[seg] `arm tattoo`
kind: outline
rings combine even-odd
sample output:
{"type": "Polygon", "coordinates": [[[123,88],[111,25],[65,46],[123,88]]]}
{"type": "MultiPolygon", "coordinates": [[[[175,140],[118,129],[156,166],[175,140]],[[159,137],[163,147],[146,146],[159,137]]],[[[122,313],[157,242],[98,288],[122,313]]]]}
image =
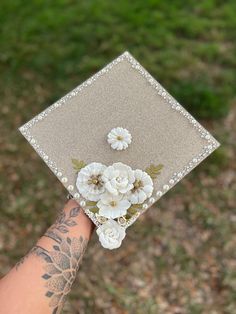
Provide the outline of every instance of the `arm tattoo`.
{"type": "Polygon", "coordinates": [[[62,210],[59,214],[59,215],[55,222],[50,228],[51,230],[58,231],[61,233],[68,233],[68,228],[77,225],[77,223],[72,219],[78,216],[80,211],[80,207],[76,207],[71,209],[68,215],[62,210]]]}
{"type": "MultiPolygon", "coordinates": [[[[56,220],[52,226],[45,232],[44,236],[48,237],[55,241],[59,243],[61,242],[61,237],[55,232],[63,233],[67,233],[69,232],[68,227],[72,227],[78,224],[72,219],[78,216],[80,212],[80,207],[76,207],[71,209],[68,215],[68,217],[66,217],[66,213],[62,210],[60,212],[56,220]]],[[[33,247],[28,253],[17,262],[15,266],[16,270],[18,269],[20,265],[22,265],[27,258],[34,253],[35,249],[35,247],[33,247]]]]}
{"type": "Polygon", "coordinates": [[[76,238],[65,237],[64,234],[69,233],[69,228],[75,226],[77,223],[72,219],[79,214],[81,208],[77,207],[70,210],[68,216],[63,212],[61,212],[55,223],[49,228],[45,234],[45,236],[49,237],[56,242],[53,246],[52,250],[48,251],[39,246],[35,246],[21,261],[16,264],[16,270],[20,266],[29,255],[33,255],[41,257],[45,263],[42,278],[45,282],[45,286],[47,290],[45,294],[46,297],[50,298],[49,305],[52,309],[52,314],[59,314],[63,307],[67,295],[70,291],[78,270],[85,250],[88,242],[88,240],[82,237],[76,238]]]}
{"type": "Polygon", "coordinates": [[[62,309],[67,295],[70,291],[73,283],[76,277],[77,272],[85,250],[87,245],[87,240],[80,236],[80,238],[70,238],[62,239],[61,243],[53,246],[53,250],[46,252],[40,252],[39,255],[44,254],[43,258],[46,262],[46,265],[44,267],[45,272],[42,277],[46,281],[45,286],[47,289],[46,296],[50,299],[49,306],[53,308],[52,314],[59,314],[62,309]]]}
{"type": "Polygon", "coordinates": [[[72,219],[78,216],[80,212],[80,207],[74,207],[76,208],[72,208],[69,213],[67,217],[66,213],[63,210],[60,212],[58,217],[53,225],[48,229],[44,235],[45,236],[50,238],[54,240],[59,243],[60,243],[61,239],[59,235],[56,233],[68,233],[69,231],[69,229],[67,228],[75,226],[78,224],[72,219]]]}

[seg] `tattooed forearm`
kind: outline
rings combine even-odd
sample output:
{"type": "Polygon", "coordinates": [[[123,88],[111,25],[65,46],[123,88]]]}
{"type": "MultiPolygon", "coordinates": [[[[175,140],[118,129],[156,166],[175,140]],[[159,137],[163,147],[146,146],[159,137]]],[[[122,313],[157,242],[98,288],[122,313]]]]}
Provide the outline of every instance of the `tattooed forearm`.
{"type": "Polygon", "coordinates": [[[87,245],[88,240],[81,236],[77,237],[70,237],[70,228],[75,227],[77,224],[76,218],[80,212],[79,206],[71,209],[68,213],[62,211],[55,222],[46,232],[44,236],[48,238],[54,242],[51,250],[46,250],[40,246],[36,246],[16,265],[16,269],[31,255],[33,255],[41,257],[45,263],[43,267],[44,271],[42,278],[45,282],[46,291],[45,296],[50,299],[49,305],[52,309],[52,314],[59,314],[63,307],[66,296],[70,291],[73,283],[76,277],[77,272],[85,250],[87,245]]]}
{"type": "Polygon", "coordinates": [[[70,291],[73,283],[76,277],[77,272],[82,258],[87,245],[87,241],[81,235],[79,239],[75,238],[70,239],[69,237],[62,239],[61,243],[53,246],[53,250],[47,253],[43,252],[39,254],[43,254],[42,258],[43,257],[47,264],[44,267],[45,272],[42,277],[46,282],[45,286],[47,289],[46,296],[50,299],[49,306],[53,308],[53,314],[59,314],[62,309],[67,295],[70,291]]]}

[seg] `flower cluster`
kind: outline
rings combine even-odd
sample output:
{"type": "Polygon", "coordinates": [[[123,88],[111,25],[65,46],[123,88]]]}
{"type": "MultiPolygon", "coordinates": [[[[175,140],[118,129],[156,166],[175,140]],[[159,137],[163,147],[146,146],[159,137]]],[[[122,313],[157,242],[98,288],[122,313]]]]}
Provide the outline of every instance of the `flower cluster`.
{"type": "Polygon", "coordinates": [[[111,166],[106,167],[100,163],[93,162],[80,170],[78,174],[76,184],[79,191],[84,198],[89,201],[95,201],[99,210],[99,214],[109,219],[114,219],[122,216],[126,214],[129,207],[133,204],[141,204],[149,197],[150,197],[153,191],[153,183],[151,177],[145,172],[139,169],[133,170],[128,166],[120,162],[115,163],[111,166]]]}
{"type": "Polygon", "coordinates": [[[107,218],[106,222],[97,230],[101,244],[105,247],[112,249],[120,246],[121,242],[124,238],[125,230],[114,220],[127,214],[127,210],[132,206],[136,204],[141,204],[152,195],[153,189],[153,182],[150,176],[145,172],[139,169],[135,170],[128,166],[120,162],[119,162],[107,167],[100,163],[93,162],[80,170],[77,177],[76,186],[82,196],[88,201],[95,202],[99,215],[107,218]]]}

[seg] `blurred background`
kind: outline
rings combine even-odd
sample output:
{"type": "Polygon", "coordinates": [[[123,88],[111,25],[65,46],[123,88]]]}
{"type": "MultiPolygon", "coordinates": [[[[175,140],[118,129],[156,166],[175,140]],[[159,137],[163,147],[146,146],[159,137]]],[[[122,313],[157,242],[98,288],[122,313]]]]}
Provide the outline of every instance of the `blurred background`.
{"type": "Polygon", "coordinates": [[[95,236],[90,244],[79,275],[63,313],[130,314],[186,313],[227,314],[236,313],[236,211],[236,180],[235,176],[236,126],[235,88],[236,84],[236,0],[172,1],[150,0],[146,1],[72,0],[42,1],[0,0],[0,30],[1,34],[0,63],[0,145],[1,149],[0,170],[0,275],[5,274],[32,246],[53,220],[65,201],[66,192],[59,182],[20,134],[17,128],[90,76],[125,50],[129,50],[165,88],[214,134],[222,146],[163,198],[129,229],[127,239],[119,250],[111,252],[101,249],[95,236]]]}

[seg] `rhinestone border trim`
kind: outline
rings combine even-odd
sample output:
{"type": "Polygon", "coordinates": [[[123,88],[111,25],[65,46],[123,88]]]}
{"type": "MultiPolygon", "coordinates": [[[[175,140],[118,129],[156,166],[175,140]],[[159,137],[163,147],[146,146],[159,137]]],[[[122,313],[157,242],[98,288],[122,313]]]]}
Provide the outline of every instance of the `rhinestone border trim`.
{"type": "Polygon", "coordinates": [[[31,135],[30,130],[35,124],[45,119],[48,115],[59,107],[66,104],[68,100],[76,96],[86,88],[91,86],[98,78],[107,73],[117,64],[125,60],[129,62],[134,70],[138,71],[157,92],[157,94],[165,100],[166,104],[183,116],[196,130],[201,138],[205,139],[206,144],[196,157],[191,160],[181,169],[173,174],[165,184],[148,199],[144,203],[141,211],[140,211],[130,219],[126,223],[123,227],[126,228],[133,224],[139,216],[158,200],[171,188],[185,176],[203,160],[213,152],[216,148],[220,146],[219,142],[198,122],[194,119],[190,113],[185,109],[166,91],[164,87],[151,76],[130,53],[126,51],[102,69],[57,101],[19,128],[19,130],[32,146],[38,154],[44,161],[51,170],[58,178],[61,182],[79,203],[83,208],[88,217],[98,226],[101,224],[97,219],[95,214],[84,208],[86,204],[85,200],[81,197],[79,193],[75,191],[74,182],[68,182],[68,179],[64,173],[63,169],[60,169],[41,148],[34,137],[31,135]]]}

